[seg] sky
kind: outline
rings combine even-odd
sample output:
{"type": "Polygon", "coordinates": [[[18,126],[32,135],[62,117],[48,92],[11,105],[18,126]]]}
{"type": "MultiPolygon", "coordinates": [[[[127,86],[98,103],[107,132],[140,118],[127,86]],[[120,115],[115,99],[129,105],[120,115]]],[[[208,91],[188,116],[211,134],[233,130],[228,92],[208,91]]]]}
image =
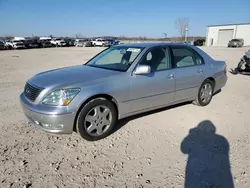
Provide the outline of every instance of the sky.
{"type": "Polygon", "coordinates": [[[207,25],[238,23],[250,23],[250,0],[0,0],[0,36],[12,35],[13,36],[46,36],[50,35],[57,36],[75,36],[76,34],[88,37],[99,36],[135,36],[158,37],[164,37],[164,32],[169,37],[180,36],[175,24],[175,19],[182,17],[189,17],[189,35],[194,36],[206,36],[207,25]]]}

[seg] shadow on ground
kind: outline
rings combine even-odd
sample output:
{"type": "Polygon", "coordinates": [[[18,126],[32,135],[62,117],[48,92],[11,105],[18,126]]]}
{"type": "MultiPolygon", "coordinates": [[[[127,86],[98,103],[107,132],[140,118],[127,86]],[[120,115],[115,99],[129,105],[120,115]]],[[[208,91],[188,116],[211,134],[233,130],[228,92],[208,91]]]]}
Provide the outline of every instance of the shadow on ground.
{"type": "Polygon", "coordinates": [[[233,181],[230,167],[229,152],[229,144],[225,137],[216,134],[216,128],[212,122],[208,120],[202,122],[196,127],[190,130],[188,135],[184,139],[181,144],[181,152],[188,155],[188,159],[186,167],[185,180],[185,188],[234,188],[234,184],[233,181]]]}

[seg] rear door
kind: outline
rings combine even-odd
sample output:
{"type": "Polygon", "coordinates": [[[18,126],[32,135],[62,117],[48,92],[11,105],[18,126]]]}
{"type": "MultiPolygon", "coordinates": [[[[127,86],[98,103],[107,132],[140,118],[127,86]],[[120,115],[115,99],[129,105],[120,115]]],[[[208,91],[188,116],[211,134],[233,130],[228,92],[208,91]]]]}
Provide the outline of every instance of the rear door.
{"type": "Polygon", "coordinates": [[[204,76],[204,71],[206,66],[203,59],[196,51],[191,48],[187,46],[174,46],[172,47],[171,47],[174,60],[176,85],[175,97],[175,101],[185,101],[185,100],[194,98],[197,94],[199,88],[205,77],[204,76]]]}
{"type": "Polygon", "coordinates": [[[169,47],[163,47],[156,47],[152,48],[144,55],[138,65],[147,65],[151,67],[151,72],[146,75],[133,75],[130,82],[131,84],[131,92],[130,94],[131,98],[130,103],[131,101],[131,111],[139,111],[147,109],[154,107],[163,106],[167,104],[172,103],[174,99],[175,79],[174,71],[172,68],[171,59],[171,55],[169,47]]]}

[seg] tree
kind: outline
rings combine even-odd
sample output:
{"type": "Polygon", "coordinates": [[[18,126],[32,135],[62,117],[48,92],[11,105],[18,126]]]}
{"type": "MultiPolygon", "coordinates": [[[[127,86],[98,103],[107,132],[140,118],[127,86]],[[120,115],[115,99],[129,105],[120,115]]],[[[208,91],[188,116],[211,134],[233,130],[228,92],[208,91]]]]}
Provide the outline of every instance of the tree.
{"type": "Polygon", "coordinates": [[[187,17],[181,17],[183,18],[178,18],[175,20],[175,24],[176,28],[177,29],[179,33],[183,40],[185,38],[186,30],[187,28],[188,30],[189,22],[189,18],[187,17]]]}

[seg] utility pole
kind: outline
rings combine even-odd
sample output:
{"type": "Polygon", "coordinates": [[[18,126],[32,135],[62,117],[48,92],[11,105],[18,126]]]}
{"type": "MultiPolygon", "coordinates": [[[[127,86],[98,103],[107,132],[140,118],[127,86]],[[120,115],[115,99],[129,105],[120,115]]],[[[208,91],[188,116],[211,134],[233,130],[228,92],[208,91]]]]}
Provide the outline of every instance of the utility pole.
{"type": "Polygon", "coordinates": [[[187,41],[188,33],[188,27],[186,27],[185,30],[185,43],[187,41]]]}

